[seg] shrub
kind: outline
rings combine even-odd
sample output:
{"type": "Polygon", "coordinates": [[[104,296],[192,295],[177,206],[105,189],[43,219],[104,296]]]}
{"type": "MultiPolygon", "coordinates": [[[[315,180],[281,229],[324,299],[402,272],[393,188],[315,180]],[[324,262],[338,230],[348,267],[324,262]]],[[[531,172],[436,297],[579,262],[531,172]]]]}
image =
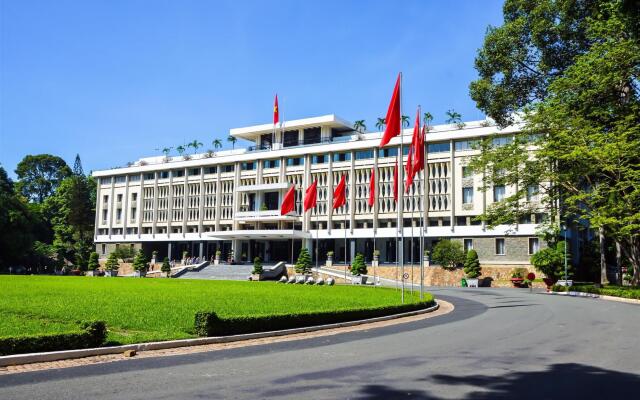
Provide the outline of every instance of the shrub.
{"type": "Polygon", "coordinates": [[[327,255],[328,259],[330,257],[333,257],[334,253],[333,251],[328,251],[326,255],[327,255]]]}
{"type": "Polygon", "coordinates": [[[215,257],[217,258],[221,258],[220,257],[222,253],[221,250],[217,250],[215,253],[215,257]]]}
{"type": "Polygon", "coordinates": [[[91,322],[84,322],[79,325],[80,330],[76,332],[57,334],[34,335],[28,336],[8,337],[0,338],[0,355],[17,354],[39,352],[66,350],[96,347],[103,345],[106,338],[107,332],[105,323],[101,321],[95,321],[91,322]]]}
{"type": "Polygon", "coordinates": [[[118,258],[115,252],[111,252],[105,264],[105,269],[109,271],[118,270],[119,268],[119,263],[118,258]]]}
{"type": "Polygon", "coordinates": [[[365,262],[364,255],[360,253],[358,253],[354,259],[352,264],[351,267],[351,273],[354,275],[363,275],[367,273],[367,267],[365,262]]]}
{"type": "Polygon", "coordinates": [[[254,260],[253,270],[252,273],[256,275],[258,275],[262,273],[263,271],[263,269],[260,257],[255,257],[254,260]]]}
{"type": "Polygon", "coordinates": [[[481,268],[477,253],[475,250],[472,249],[468,251],[464,264],[464,271],[467,278],[473,279],[479,277],[481,274],[481,268]]]}
{"type": "Polygon", "coordinates": [[[127,262],[133,259],[134,257],[134,249],[129,246],[119,246],[114,252],[116,255],[116,257],[121,259],[125,262],[127,262]]]}
{"type": "MultiPolygon", "coordinates": [[[[547,278],[556,279],[564,278],[564,262],[565,242],[560,240],[555,247],[549,247],[539,251],[532,255],[530,260],[532,265],[540,272],[544,274],[547,278]]],[[[570,254],[567,253],[567,268],[569,277],[573,276],[570,261],[570,254]]]]}
{"type": "Polygon", "coordinates": [[[163,272],[169,277],[171,273],[171,267],[170,262],[168,257],[165,257],[163,260],[161,268],[162,273],[163,272]]]}
{"type": "Polygon", "coordinates": [[[92,252],[90,255],[88,263],[88,269],[94,271],[99,268],[99,256],[97,252],[92,252]]]}
{"type": "Polygon", "coordinates": [[[433,299],[429,299],[422,302],[411,303],[399,305],[356,310],[340,310],[332,312],[322,312],[312,313],[275,315],[219,317],[215,312],[200,311],[195,314],[195,333],[200,336],[218,336],[270,331],[335,323],[372,318],[393,314],[418,310],[434,305],[433,299]]]}
{"type": "Polygon", "coordinates": [[[147,269],[148,265],[148,261],[142,249],[139,249],[139,250],[134,259],[132,266],[135,271],[144,271],[147,269]]]}
{"type": "Polygon", "coordinates": [[[311,271],[311,258],[307,248],[303,247],[300,252],[298,259],[295,265],[295,272],[301,274],[309,274],[311,271]]]}
{"type": "Polygon", "coordinates": [[[458,265],[464,262],[465,258],[462,246],[458,241],[443,240],[434,245],[432,257],[434,261],[442,266],[446,270],[453,270],[458,267],[458,265]]]}

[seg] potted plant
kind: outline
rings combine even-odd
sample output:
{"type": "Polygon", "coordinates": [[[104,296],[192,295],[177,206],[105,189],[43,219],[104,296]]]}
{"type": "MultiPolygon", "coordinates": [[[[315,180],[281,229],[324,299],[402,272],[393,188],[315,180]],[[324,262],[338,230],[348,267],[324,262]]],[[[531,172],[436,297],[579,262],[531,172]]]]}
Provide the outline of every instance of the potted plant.
{"type": "Polygon", "coordinates": [[[184,265],[186,263],[186,259],[187,259],[189,254],[186,250],[182,252],[182,264],[184,265]]]}
{"type": "Polygon", "coordinates": [[[366,284],[367,278],[366,274],[367,272],[367,268],[364,257],[361,253],[357,253],[351,265],[351,272],[353,276],[352,283],[357,284],[366,284]]]}
{"type": "Polygon", "coordinates": [[[513,270],[512,274],[511,279],[510,279],[514,287],[518,288],[523,287],[524,277],[525,272],[526,274],[526,269],[522,268],[517,268],[513,270]]]}
{"type": "Polygon", "coordinates": [[[161,270],[161,272],[165,273],[167,278],[170,278],[171,276],[171,267],[170,262],[168,257],[165,257],[162,263],[161,270]]]}
{"type": "Polygon", "coordinates": [[[327,256],[326,267],[328,268],[332,267],[333,259],[334,252],[333,251],[329,251],[327,252],[327,256]]]}
{"type": "Polygon", "coordinates": [[[252,275],[252,280],[256,280],[259,281],[262,273],[263,269],[260,257],[255,257],[254,260],[252,275]]]}
{"type": "Polygon", "coordinates": [[[295,270],[296,274],[305,275],[309,275],[311,272],[311,258],[308,249],[304,246],[300,251],[299,256],[295,265],[295,270]]]}
{"type": "Polygon", "coordinates": [[[157,260],[158,252],[159,251],[155,250],[152,253],[151,264],[156,264],[157,260]]]}
{"type": "Polygon", "coordinates": [[[230,264],[234,264],[234,251],[235,250],[231,249],[228,254],[227,263],[230,264]]]}
{"type": "Polygon", "coordinates": [[[99,257],[97,252],[92,252],[90,255],[89,260],[87,266],[88,267],[87,276],[95,276],[97,275],[96,271],[98,270],[99,266],[99,257]]]}
{"type": "Polygon", "coordinates": [[[376,249],[376,250],[373,251],[373,256],[372,265],[373,267],[377,267],[379,264],[379,259],[380,251],[376,249]]]}
{"type": "Polygon", "coordinates": [[[214,265],[219,265],[222,252],[219,250],[218,249],[215,253],[214,265]]]}
{"type": "Polygon", "coordinates": [[[116,253],[112,252],[109,256],[105,264],[105,276],[111,277],[115,277],[118,275],[119,263],[116,253]]]}
{"type": "Polygon", "coordinates": [[[147,260],[142,249],[139,250],[134,259],[132,266],[134,270],[134,277],[145,277],[148,266],[147,260]]]}
{"type": "Polygon", "coordinates": [[[467,253],[463,269],[466,276],[467,287],[478,287],[478,278],[481,274],[481,268],[477,253],[475,250],[471,249],[467,253]]]}

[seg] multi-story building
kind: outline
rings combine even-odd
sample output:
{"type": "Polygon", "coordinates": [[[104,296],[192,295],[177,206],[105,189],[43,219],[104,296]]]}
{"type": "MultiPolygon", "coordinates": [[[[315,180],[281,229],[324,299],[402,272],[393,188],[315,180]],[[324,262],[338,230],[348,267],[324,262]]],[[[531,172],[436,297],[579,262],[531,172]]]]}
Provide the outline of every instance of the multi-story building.
{"type": "MultiPolygon", "coordinates": [[[[269,124],[231,129],[230,136],[254,142],[252,147],[184,156],[143,158],[129,167],[98,171],[95,242],[98,253],[104,256],[118,246],[142,247],[148,254],[156,250],[160,258],[181,259],[183,251],[209,259],[219,249],[225,259],[232,249],[236,260],[250,260],[259,255],[265,262],[288,261],[305,245],[312,251],[317,242],[319,259],[323,262],[328,251],[334,251],[334,262],[342,262],[360,252],[371,260],[374,248],[380,250],[380,263],[395,263],[397,255],[397,205],[393,197],[393,173],[401,137],[395,137],[387,147],[378,149],[381,132],[361,133],[353,130],[352,124],[334,115],[288,121],[276,130],[269,124]],[[281,216],[279,208],[284,195],[292,184],[296,187],[296,215],[281,216]],[[302,201],[305,190],[316,179],[318,187],[317,207],[308,213],[302,213],[302,201]],[[333,191],[342,175],[347,177],[347,205],[332,209],[333,191]],[[372,168],[375,172],[376,201],[372,208],[368,203],[372,168]]],[[[485,121],[468,122],[462,127],[451,125],[433,126],[427,136],[427,174],[420,172],[408,194],[399,193],[399,202],[403,205],[404,260],[418,262],[420,254],[418,238],[422,237],[427,250],[444,237],[459,240],[465,249],[476,248],[481,262],[497,265],[529,264],[530,255],[542,245],[535,233],[544,213],[534,213],[517,224],[489,229],[475,218],[492,203],[509,195],[513,188],[501,186],[483,189],[482,176],[472,173],[466,166],[470,156],[474,155],[473,142],[490,136],[496,145],[510,142],[519,132],[518,125],[500,130],[485,121]]],[[[406,129],[402,134],[405,154],[411,139],[412,129],[406,129]]],[[[530,201],[536,202],[537,190],[531,190],[530,201]]]]}

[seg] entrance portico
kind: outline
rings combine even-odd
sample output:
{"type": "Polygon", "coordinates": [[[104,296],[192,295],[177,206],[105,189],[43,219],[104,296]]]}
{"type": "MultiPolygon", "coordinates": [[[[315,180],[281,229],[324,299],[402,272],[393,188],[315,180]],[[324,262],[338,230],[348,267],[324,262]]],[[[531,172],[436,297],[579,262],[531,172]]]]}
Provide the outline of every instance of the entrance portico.
{"type": "Polygon", "coordinates": [[[254,257],[258,256],[265,262],[273,262],[284,261],[291,262],[292,242],[293,240],[293,251],[294,261],[303,245],[307,247],[311,246],[311,234],[298,230],[274,229],[276,230],[236,230],[215,232],[210,235],[209,240],[231,241],[236,260],[251,261],[254,257]]]}

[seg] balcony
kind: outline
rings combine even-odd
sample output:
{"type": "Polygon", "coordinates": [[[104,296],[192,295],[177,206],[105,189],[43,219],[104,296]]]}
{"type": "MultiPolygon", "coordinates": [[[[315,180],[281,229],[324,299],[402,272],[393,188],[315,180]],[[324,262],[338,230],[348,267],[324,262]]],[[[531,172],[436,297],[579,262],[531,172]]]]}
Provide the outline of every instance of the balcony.
{"type": "Polygon", "coordinates": [[[297,216],[280,215],[280,210],[262,210],[260,211],[239,211],[234,214],[234,220],[249,222],[247,221],[269,221],[288,220],[296,217],[297,216]]]}

